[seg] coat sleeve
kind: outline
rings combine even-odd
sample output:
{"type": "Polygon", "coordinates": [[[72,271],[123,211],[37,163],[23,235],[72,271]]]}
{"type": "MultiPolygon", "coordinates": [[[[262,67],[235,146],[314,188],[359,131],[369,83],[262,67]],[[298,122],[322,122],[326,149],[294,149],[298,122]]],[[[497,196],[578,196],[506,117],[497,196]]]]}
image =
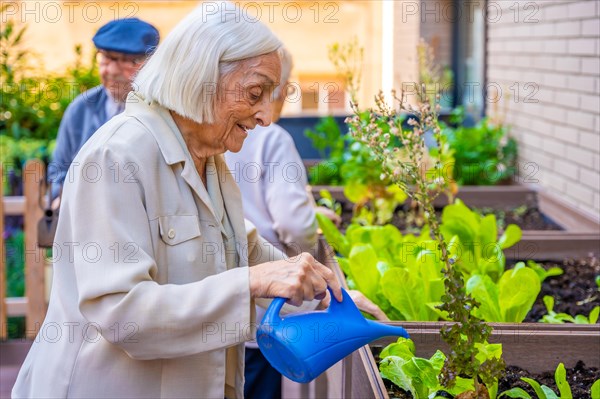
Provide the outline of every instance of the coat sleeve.
{"type": "MultiPolygon", "coordinates": [[[[261,236],[259,235],[255,226],[245,218],[245,224],[248,241],[249,253],[249,264],[252,266],[271,261],[286,259],[288,257],[280,251],[261,236]]],[[[302,311],[314,310],[319,305],[320,301],[318,300],[311,301],[304,301],[303,304],[298,307],[287,304],[283,306],[281,313],[283,314],[294,313],[302,311]]],[[[265,298],[258,298],[254,300],[257,305],[266,309],[270,304],[273,299],[265,298]]]]}
{"type": "MultiPolygon", "coordinates": [[[[282,244],[286,247],[287,254],[296,254],[302,252],[315,252],[315,245],[317,241],[317,226],[314,209],[306,191],[306,175],[303,163],[294,144],[293,140],[288,133],[282,130],[269,137],[264,152],[264,161],[271,164],[276,173],[268,173],[266,177],[269,181],[264,182],[265,198],[268,210],[272,217],[273,223],[273,228],[282,244]]],[[[267,166],[266,171],[272,170],[267,166]]]]}
{"type": "Polygon", "coordinates": [[[156,280],[157,265],[154,259],[150,227],[144,199],[154,188],[147,182],[152,174],[152,165],[142,164],[135,151],[125,155],[104,146],[95,145],[96,150],[88,149],[77,160],[82,163],[81,174],[76,175],[73,184],[66,183],[57,237],[59,244],[77,243],[71,264],[59,264],[58,267],[73,267],[75,271],[74,290],[78,291],[80,313],[91,323],[96,323],[105,339],[124,350],[131,358],[140,359],[174,358],[227,347],[251,339],[254,331],[251,321],[251,306],[248,267],[239,267],[186,284],[158,284],[156,280]],[[138,162],[142,177],[128,180],[112,173],[115,163],[123,165],[127,162],[138,162]],[[115,337],[111,332],[115,325],[134,327],[135,333],[127,339],[115,337]],[[122,250],[135,248],[134,257],[131,251],[122,250]]]}

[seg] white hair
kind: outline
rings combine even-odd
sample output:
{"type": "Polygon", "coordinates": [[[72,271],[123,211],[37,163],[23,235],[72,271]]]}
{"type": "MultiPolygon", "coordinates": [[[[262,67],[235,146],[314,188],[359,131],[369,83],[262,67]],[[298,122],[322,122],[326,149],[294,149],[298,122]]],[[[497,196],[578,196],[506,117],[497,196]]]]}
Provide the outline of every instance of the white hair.
{"type": "Polygon", "coordinates": [[[251,20],[230,2],[206,2],[195,9],[172,30],[139,72],[134,81],[134,88],[149,102],[155,102],[185,117],[200,123],[213,123],[215,100],[219,83],[224,75],[234,70],[237,63],[243,60],[277,51],[282,47],[281,42],[267,27],[257,20],[251,20]]]}
{"type": "Polygon", "coordinates": [[[273,96],[274,96],[274,99],[280,99],[286,95],[282,91],[286,83],[289,82],[290,77],[293,66],[293,59],[291,53],[285,47],[281,47],[279,51],[280,55],[281,65],[281,72],[280,85],[275,88],[273,96]]]}

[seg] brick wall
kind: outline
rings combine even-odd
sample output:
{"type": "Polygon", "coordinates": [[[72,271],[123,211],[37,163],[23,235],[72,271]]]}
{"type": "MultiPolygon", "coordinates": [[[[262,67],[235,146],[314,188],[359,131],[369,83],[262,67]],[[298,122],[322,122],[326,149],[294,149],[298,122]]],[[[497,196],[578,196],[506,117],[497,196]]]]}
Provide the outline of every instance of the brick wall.
{"type": "Polygon", "coordinates": [[[505,1],[491,0],[488,5],[487,88],[501,88],[502,96],[488,95],[488,115],[503,115],[519,143],[520,157],[520,178],[524,183],[539,185],[554,196],[576,206],[596,219],[600,219],[600,15],[600,3],[595,0],[577,1],[540,0],[536,1],[505,1]]]}
{"type": "Polygon", "coordinates": [[[394,83],[393,87],[400,91],[404,83],[419,82],[418,65],[416,50],[420,37],[420,11],[419,4],[411,0],[402,0],[394,3],[394,40],[393,44],[394,68],[394,83]]]}

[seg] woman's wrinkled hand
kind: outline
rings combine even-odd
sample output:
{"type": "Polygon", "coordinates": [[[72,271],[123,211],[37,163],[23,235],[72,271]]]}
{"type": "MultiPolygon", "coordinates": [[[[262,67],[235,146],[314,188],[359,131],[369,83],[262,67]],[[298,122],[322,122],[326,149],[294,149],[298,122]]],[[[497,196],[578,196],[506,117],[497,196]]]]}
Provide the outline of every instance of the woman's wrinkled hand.
{"type": "Polygon", "coordinates": [[[250,290],[252,298],[268,298],[279,297],[288,298],[287,302],[295,306],[300,306],[303,301],[320,300],[326,297],[328,285],[339,302],[342,300],[341,286],[332,270],[317,261],[308,253],[301,254],[287,259],[264,263],[250,268],[250,290]]]}
{"type": "Polygon", "coordinates": [[[382,310],[374,303],[365,296],[362,292],[355,290],[348,290],[347,292],[352,299],[360,310],[369,314],[376,318],[376,320],[381,321],[391,321],[382,310]]]}
{"type": "Polygon", "coordinates": [[[319,206],[315,208],[315,211],[323,215],[332,221],[336,226],[336,227],[340,227],[340,226],[342,222],[342,218],[332,210],[326,207],[323,206],[319,206]]]}

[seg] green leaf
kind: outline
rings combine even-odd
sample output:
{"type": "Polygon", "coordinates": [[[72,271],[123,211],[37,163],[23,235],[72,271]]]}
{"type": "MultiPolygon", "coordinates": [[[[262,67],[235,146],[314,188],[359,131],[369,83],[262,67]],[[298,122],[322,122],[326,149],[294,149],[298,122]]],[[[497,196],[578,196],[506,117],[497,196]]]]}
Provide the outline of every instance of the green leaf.
{"type": "Polygon", "coordinates": [[[424,394],[424,398],[428,396],[430,390],[434,389],[439,385],[437,377],[439,372],[435,370],[435,369],[429,360],[417,357],[413,357],[411,360],[403,364],[402,367],[407,374],[413,376],[413,383],[417,380],[423,384],[423,388],[419,390],[424,394]]]}
{"type": "Polygon", "coordinates": [[[390,356],[396,356],[408,360],[414,357],[415,350],[415,346],[413,341],[408,338],[399,337],[397,342],[390,344],[384,348],[380,354],[380,358],[384,358],[390,356]]]}
{"type": "Polygon", "coordinates": [[[352,247],[349,257],[349,268],[359,290],[372,301],[376,301],[376,297],[379,287],[380,274],[377,268],[377,257],[374,248],[369,244],[360,244],[352,247]]]}
{"type": "Polygon", "coordinates": [[[479,363],[483,364],[486,360],[495,358],[499,360],[502,356],[502,344],[477,343],[474,344],[478,351],[476,358],[479,362],[479,363]]]}
{"type": "Polygon", "coordinates": [[[589,324],[595,324],[598,320],[600,313],[600,306],[597,306],[593,308],[588,317],[589,324]]]}
{"type": "Polygon", "coordinates": [[[600,379],[597,379],[592,385],[590,392],[590,397],[593,398],[600,398],[600,379]]]}
{"type": "Polygon", "coordinates": [[[338,252],[344,257],[348,257],[350,248],[347,239],[340,232],[331,220],[325,216],[319,213],[316,213],[316,217],[319,225],[328,243],[338,252]]]}
{"type": "Polygon", "coordinates": [[[488,244],[492,243],[496,243],[497,233],[497,229],[496,216],[492,214],[489,214],[481,219],[479,234],[481,242],[481,247],[484,247],[488,244]]]}
{"type": "Polygon", "coordinates": [[[566,379],[566,372],[564,364],[560,363],[557,367],[555,374],[555,381],[557,385],[560,395],[560,399],[571,399],[573,398],[570,386],[566,379]]]}
{"type": "Polygon", "coordinates": [[[402,367],[407,361],[403,359],[395,356],[389,356],[383,359],[382,359],[379,365],[379,370],[382,377],[391,381],[401,388],[412,393],[414,398],[418,398],[417,393],[413,385],[411,377],[405,373],[402,367]]]}
{"type": "MultiPolygon", "coordinates": [[[[547,399],[561,399],[560,397],[556,395],[556,394],[552,389],[545,385],[542,385],[541,388],[545,395],[547,399]]],[[[572,397],[571,397],[568,399],[572,399],[572,397]]]]}
{"type": "Polygon", "coordinates": [[[368,200],[370,193],[367,184],[362,184],[356,181],[352,181],[344,185],[344,194],[348,200],[354,203],[362,203],[368,200]]]}
{"type": "Polygon", "coordinates": [[[522,232],[521,228],[513,224],[509,224],[502,235],[498,240],[498,243],[501,249],[506,249],[512,246],[521,240],[522,236],[522,232]]]}
{"type": "Polygon", "coordinates": [[[498,284],[499,298],[499,303],[502,310],[503,319],[496,321],[515,322],[522,322],[525,317],[532,307],[541,289],[541,285],[538,275],[531,269],[526,267],[521,263],[511,270],[506,271],[501,278],[498,284]]]}
{"type": "Polygon", "coordinates": [[[497,322],[504,321],[503,318],[499,300],[498,289],[489,276],[485,275],[474,275],[466,282],[466,291],[474,297],[480,304],[480,305],[476,312],[484,320],[488,322],[497,322]]]}
{"type": "Polygon", "coordinates": [[[548,312],[549,313],[553,312],[554,304],[555,302],[554,297],[547,295],[546,294],[543,298],[543,302],[548,312]]]}
{"type": "Polygon", "coordinates": [[[457,395],[463,392],[469,391],[473,391],[474,389],[474,382],[472,378],[467,378],[457,377],[455,381],[455,383],[454,387],[448,390],[449,393],[456,396],[457,395]]]}
{"type": "Polygon", "coordinates": [[[426,305],[425,291],[422,279],[401,268],[392,268],[385,273],[381,280],[381,286],[383,294],[388,300],[407,320],[416,321],[429,321],[430,312],[426,305]]]}
{"type": "Polygon", "coordinates": [[[528,383],[533,389],[538,397],[538,399],[548,399],[546,393],[542,388],[538,382],[530,378],[525,377],[521,377],[521,381],[522,380],[528,383]]]}
{"type": "Polygon", "coordinates": [[[526,391],[521,388],[516,387],[514,388],[513,388],[503,392],[499,395],[498,394],[498,399],[502,397],[502,396],[506,396],[511,398],[524,399],[531,399],[531,397],[526,391]]]}

